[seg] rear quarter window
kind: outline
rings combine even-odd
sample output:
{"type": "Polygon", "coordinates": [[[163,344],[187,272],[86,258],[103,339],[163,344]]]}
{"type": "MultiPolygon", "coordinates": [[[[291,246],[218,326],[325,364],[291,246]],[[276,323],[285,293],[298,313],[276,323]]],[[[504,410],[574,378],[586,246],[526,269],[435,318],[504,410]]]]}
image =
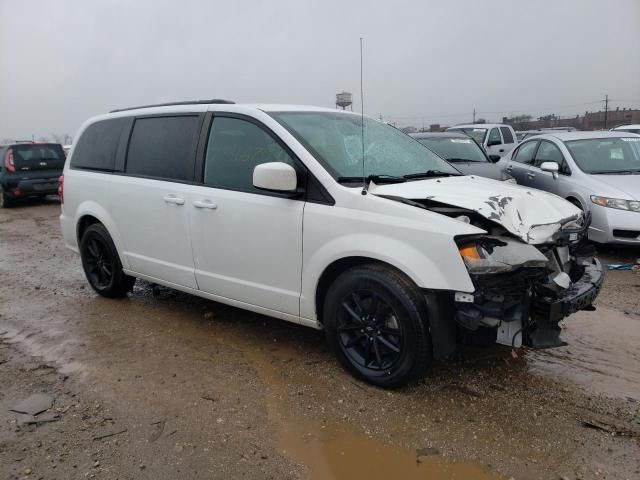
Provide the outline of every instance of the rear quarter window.
{"type": "Polygon", "coordinates": [[[129,174],[172,180],[185,181],[193,179],[196,143],[199,132],[199,115],[182,115],[180,116],[170,116],[139,118],[135,121],[130,139],[125,170],[129,174]]]}
{"type": "Polygon", "coordinates": [[[502,133],[503,139],[505,144],[514,143],[514,139],[510,129],[506,127],[500,127],[500,129],[502,133]]]}
{"type": "Polygon", "coordinates": [[[117,151],[121,135],[128,120],[127,118],[116,118],[96,122],[90,125],[83,133],[76,144],[74,152],[71,158],[71,168],[104,171],[114,171],[117,151]]]}

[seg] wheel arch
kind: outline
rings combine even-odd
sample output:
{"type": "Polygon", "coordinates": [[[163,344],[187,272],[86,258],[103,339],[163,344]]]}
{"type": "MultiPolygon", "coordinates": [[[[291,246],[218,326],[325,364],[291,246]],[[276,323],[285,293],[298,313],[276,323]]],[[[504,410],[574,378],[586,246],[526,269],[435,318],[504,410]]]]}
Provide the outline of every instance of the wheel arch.
{"type": "Polygon", "coordinates": [[[115,224],[106,210],[99,205],[92,202],[87,202],[80,205],[77,211],[76,232],[77,243],[79,246],[83,234],[89,226],[98,223],[102,224],[110,235],[118,253],[123,268],[128,269],[129,267],[126,255],[123,255],[123,243],[115,224]]]}
{"type": "Polygon", "coordinates": [[[584,203],[578,195],[571,193],[573,194],[569,194],[564,198],[568,201],[574,204],[575,205],[576,203],[581,206],[580,208],[584,211],[586,207],[585,207],[584,203]]]}
{"type": "Polygon", "coordinates": [[[365,256],[349,256],[336,259],[324,269],[318,280],[316,288],[314,301],[317,321],[323,323],[322,317],[324,300],[331,285],[340,275],[349,269],[358,266],[368,264],[382,265],[402,275],[409,281],[419,288],[411,278],[399,268],[389,263],[376,258],[365,256]]]}

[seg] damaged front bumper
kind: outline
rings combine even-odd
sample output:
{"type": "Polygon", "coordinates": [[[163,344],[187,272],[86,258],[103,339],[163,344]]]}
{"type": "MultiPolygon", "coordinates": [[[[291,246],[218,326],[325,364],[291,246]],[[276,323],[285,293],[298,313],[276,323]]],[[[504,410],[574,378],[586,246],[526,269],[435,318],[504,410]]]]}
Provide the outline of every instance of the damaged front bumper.
{"type": "Polygon", "coordinates": [[[496,331],[496,342],[514,347],[525,345],[536,348],[547,348],[565,345],[560,338],[560,320],[577,311],[593,309],[592,304],[599,292],[603,282],[603,271],[600,262],[594,258],[582,258],[571,262],[567,279],[571,278],[570,284],[565,288],[559,288],[549,280],[559,274],[547,268],[521,268],[513,272],[491,275],[478,275],[473,279],[477,290],[472,294],[457,292],[454,297],[454,319],[464,332],[472,333],[483,327],[496,331]]]}
{"type": "Polygon", "coordinates": [[[602,266],[598,259],[594,258],[584,262],[584,272],[581,278],[572,284],[569,288],[553,297],[546,295],[532,297],[530,317],[531,327],[526,330],[525,343],[533,347],[541,348],[558,346],[563,344],[559,339],[560,328],[558,324],[560,320],[580,310],[594,310],[592,304],[598,295],[604,279],[602,266]]]}

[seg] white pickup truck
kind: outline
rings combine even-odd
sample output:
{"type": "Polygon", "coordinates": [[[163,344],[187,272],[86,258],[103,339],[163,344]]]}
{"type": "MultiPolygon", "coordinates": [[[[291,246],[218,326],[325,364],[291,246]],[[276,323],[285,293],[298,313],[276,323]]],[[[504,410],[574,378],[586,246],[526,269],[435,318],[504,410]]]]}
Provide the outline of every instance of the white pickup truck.
{"type": "Polygon", "coordinates": [[[517,142],[515,132],[510,125],[500,124],[470,124],[468,125],[458,125],[447,129],[447,131],[457,131],[462,132],[475,139],[477,143],[483,147],[490,158],[495,161],[504,156],[516,146],[517,142]]]}

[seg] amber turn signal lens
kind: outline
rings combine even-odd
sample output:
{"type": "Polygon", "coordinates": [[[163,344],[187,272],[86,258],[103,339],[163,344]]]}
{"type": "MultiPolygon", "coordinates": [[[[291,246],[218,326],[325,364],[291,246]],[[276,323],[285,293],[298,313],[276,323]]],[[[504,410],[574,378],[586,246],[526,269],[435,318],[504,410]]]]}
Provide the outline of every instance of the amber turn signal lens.
{"type": "Polygon", "coordinates": [[[475,244],[469,244],[463,246],[459,248],[460,255],[466,260],[471,261],[476,261],[481,259],[481,257],[477,247],[475,244]]]}

